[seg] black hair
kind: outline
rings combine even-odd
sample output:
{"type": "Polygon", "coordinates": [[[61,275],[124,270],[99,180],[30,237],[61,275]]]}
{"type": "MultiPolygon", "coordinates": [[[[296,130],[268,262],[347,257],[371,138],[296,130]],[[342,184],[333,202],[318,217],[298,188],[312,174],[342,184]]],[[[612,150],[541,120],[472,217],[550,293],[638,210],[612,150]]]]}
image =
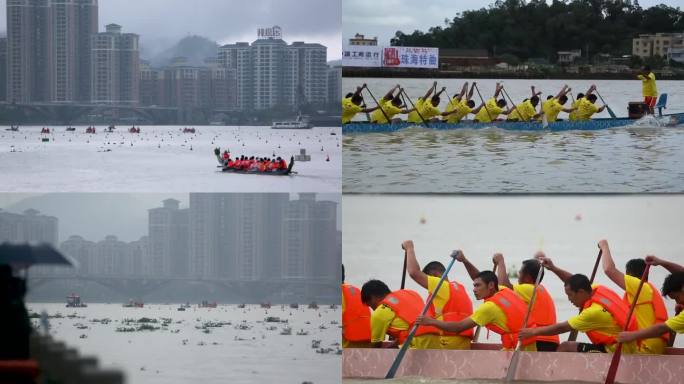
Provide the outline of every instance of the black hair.
{"type": "Polygon", "coordinates": [[[351,99],[352,103],[359,105],[363,100],[363,97],[360,95],[353,95],[351,99]]]}
{"type": "Polygon", "coordinates": [[[344,264],[341,265],[342,273],[342,282],[346,281],[345,280],[345,271],[344,264]]]}
{"type": "Polygon", "coordinates": [[[587,276],[580,274],[575,274],[570,277],[565,283],[565,287],[569,287],[571,291],[576,292],[580,290],[584,290],[588,292],[592,292],[593,290],[590,282],[587,276]]]}
{"type": "Polygon", "coordinates": [[[577,95],[577,99],[579,99],[584,98],[584,94],[582,93],[578,93],[577,95]]]}
{"type": "Polygon", "coordinates": [[[473,108],[475,107],[475,102],[472,100],[468,100],[466,103],[467,106],[468,104],[468,107],[473,108]]]}
{"type": "Polygon", "coordinates": [[[506,100],[502,98],[497,101],[497,105],[500,107],[506,106],[506,100]]]}
{"type": "Polygon", "coordinates": [[[534,96],[530,98],[530,102],[534,105],[537,105],[539,101],[539,97],[535,95],[536,96],[534,96]]]}
{"type": "Polygon", "coordinates": [[[553,95],[548,95],[546,100],[549,100],[553,98],[553,95]]]}
{"type": "Polygon", "coordinates": [[[432,104],[434,105],[436,105],[434,104],[439,105],[441,100],[440,97],[435,95],[431,99],[432,104]]]}
{"type": "Polygon", "coordinates": [[[643,67],[644,71],[649,71],[649,72],[651,71],[651,67],[648,65],[646,65],[643,67]]]}
{"type": "Polygon", "coordinates": [[[391,292],[388,286],[383,282],[379,280],[370,280],[362,286],[361,293],[361,299],[364,304],[368,304],[368,303],[372,297],[384,297],[391,292]]]}
{"type": "MultiPolygon", "coordinates": [[[[529,276],[536,281],[536,278],[540,270],[541,266],[538,260],[534,259],[529,259],[524,261],[523,261],[521,269],[522,273],[529,276]]],[[[543,279],[544,275],[543,269],[541,274],[540,283],[543,279]]]]}
{"type": "Polygon", "coordinates": [[[399,95],[398,95],[392,99],[392,104],[397,107],[401,107],[402,105],[402,101],[399,95]]]}
{"type": "Polygon", "coordinates": [[[560,96],[559,101],[561,104],[565,104],[563,103],[567,102],[568,98],[566,95],[562,95],[563,96],[560,96]]]}
{"type": "Polygon", "coordinates": [[[498,284],[498,279],[495,273],[491,271],[485,270],[486,271],[482,271],[474,278],[480,278],[487,286],[488,284],[493,282],[494,283],[496,288],[498,289],[499,283],[498,284]]]}
{"type": "Polygon", "coordinates": [[[629,260],[626,264],[626,274],[634,277],[641,278],[643,274],[646,267],[646,262],[642,259],[638,258],[629,260]]]}
{"type": "Polygon", "coordinates": [[[684,287],[684,272],[680,271],[681,272],[676,272],[671,274],[665,278],[662,288],[662,292],[663,296],[667,296],[672,293],[682,290],[684,287]]]}
{"type": "Polygon", "coordinates": [[[594,102],[597,100],[597,96],[595,94],[591,94],[587,96],[587,99],[593,103],[594,102]]]}
{"type": "Polygon", "coordinates": [[[346,94],[345,97],[346,98],[351,98],[354,94],[351,92],[350,92],[346,94]]]}
{"type": "Polygon", "coordinates": [[[429,275],[432,272],[438,272],[440,275],[443,274],[446,269],[444,265],[440,262],[436,261],[432,261],[425,265],[423,269],[422,268],[422,272],[429,275]]]}

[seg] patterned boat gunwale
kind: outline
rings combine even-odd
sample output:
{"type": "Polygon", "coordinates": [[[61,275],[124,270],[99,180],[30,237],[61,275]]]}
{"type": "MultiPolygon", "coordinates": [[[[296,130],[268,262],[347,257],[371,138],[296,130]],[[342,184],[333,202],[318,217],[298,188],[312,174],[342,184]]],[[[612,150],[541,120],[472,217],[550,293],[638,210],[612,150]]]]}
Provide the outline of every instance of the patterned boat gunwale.
{"type": "MultiPolygon", "coordinates": [[[[427,123],[427,128],[437,130],[472,129],[497,128],[513,131],[528,131],[537,132],[550,131],[554,132],[576,130],[589,131],[621,127],[631,125],[640,120],[626,118],[604,118],[594,119],[587,121],[570,121],[566,120],[549,123],[548,128],[544,128],[541,122],[516,122],[498,121],[491,123],[481,123],[470,121],[466,121],[454,124],[453,123],[431,122],[427,123]]],[[[425,128],[425,124],[420,124],[405,122],[393,124],[377,124],[362,122],[354,122],[342,125],[343,134],[362,133],[380,133],[393,132],[412,127],[421,128],[425,128]]],[[[676,119],[676,124],[684,123],[684,113],[675,113],[673,114],[664,114],[657,120],[669,122],[672,118],[676,119]]]]}

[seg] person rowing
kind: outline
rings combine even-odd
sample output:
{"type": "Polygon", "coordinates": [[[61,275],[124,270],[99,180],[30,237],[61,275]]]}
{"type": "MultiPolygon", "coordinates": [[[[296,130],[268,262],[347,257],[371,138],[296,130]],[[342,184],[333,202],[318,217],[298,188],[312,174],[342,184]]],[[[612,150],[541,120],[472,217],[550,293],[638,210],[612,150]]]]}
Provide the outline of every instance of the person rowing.
{"type": "Polygon", "coordinates": [[[477,122],[491,122],[497,119],[497,117],[501,114],[507,115],[511,113],[511,109],[504,109],[507,104],[505,99],[503,98],[497,100],[504,86],[497,82],[495,91],[494,96],[488,100],[486,102],[475,116],[474,121],[477,122]]]}
{"type": "Polygon", "coordinates": [[[365,82],[361,87],[357,87],[355,93],[348,93],[342,101],[342,123],[345,124],[350,123],[356,114],[361,113],[371,113],[379,107],[367,108],[365,106],[363,97],[361,93],[366,86],[365,82]]]}
{"type": "Polygon", "coordinates": [[[461,91],[458,95],[454,95],[447,105],[445,112],[442,113],[443,118],[443,122],[454,124],[459,122],[463,119],[470,113],[477,114],[483,106],[483,103],[475,109],[475,103],[472,99],[473,93],[476,86],[476,82],[473,82],[468,93],[468,82],[465,82],[461,91]]]}
{"type": "Polygon", "coordinates": [[[580,102],[579,96],[578,95],[577,118],[578,121],[586,121],[590,120],[595,113],[600,113],[607,107],[604,105],[598,108],[595,104],[597,97],[593,92],[597,89],[595,85],[591,85],[591,86],[580,102]]]}
{"type": "Polygon", "coordinates": [[[439,92],[436,92],[437,82],[435,81],[432,86],[428,89],[423,97],[419,97],[415,104],[415,110],[411,111],[408,116],[407,121],[413,123],[421,123],[432,120],[441,115],[441,111],[439,110],[440,98],[441,93],[445,92],[447,88],[443,87],[439,92]]]}
{"type": "MultiPolygon", "coordinates": [[[[596,284],[592,285],[588,277],[582,274],[572,274],[555,266],[551,259],[540,252],[537,257],[543,266],[558,276],[564,284],[566,294],[569,301],[582,310],[579,314],[563,322],[536,328],[525,328],[520,331],[521,337],[549,336],[569,332],[573,330],[585,332],[592,343],[586,343],[571,341],[562,342],[556,350],[560,352],[614,352],[617,345],[616,335],[626,326],[629,307],[615,292],[604,286],[596,284]]],[[[623,353],[628,354],[637,353],[637,344],[633,342],[622,345],[623,353]]],[[[626,329],[637,330],[636,320],[632,317],[626,329]]]]}
{"type": "Polygon", "coordinates": [[[370,321],[371,313],[369,307],[363,304],[361,298],[361,292],[359,288],[345,282],[345,271],[343,263],[342,266],[342,282],[341,286],[342,294],[342,348],[365,348],[370,346],[371,330],[371,325],[370,321]]]}
{"type": "MultiPolygon", "coordinates": [[[[410,277],[418,284],[427,290],[429,295],[435,295],[431,309],[438,320],[451,321],[459,321],[472,316],[472,303],[464,286],[456,281],[446,281],[435,294],[435,289],[446,269],[440,261],[431,261],[421,270],[416,257],[414,245],[410,239],[402,243],[402,248],[406,251],[407,271],[410,277]]],[[[458,333],[443,332],[440,339],[442,349],[470,349],[471,342],[473,337],[473,329],[469,328],[458,333]]]]}
{"type": "Polygon", "coordinates": [[[642,94],[644,98],[644,103],[648,106],[650,114],[654,114],[654,108],[656,104],[658,93],[656,85],[656,79],[655,75],[651,70],[650,66],[647,65],[643,67],[641,72],[637,74],[637,78],[642,81],[642,94]]]}
{"type": "Polygon", "coordinates": [[[585,94],[581,92],[577,94],[576,98],[571,105],[572,112],[569,113],[569,115],[568,119],[571,121],[578,121],[578,109],[580,104],[584,98],[585,94]]]}
{"type": "Polygon", "coordinates": [[[389,90],[387,94],[378,101],[378,107],[371,115],[371,123],[378,124],[386,124],[398,122],[402,122],[400,118],[394,119],[393,117],[398,114],[409,114],[413,109],[406,109],[401,100],[401,95],[403,90],[399,84],[389,90]],[[399,91],[395,96],[394,91],[399,91]]]}
{"type": "MultiPolygon", "coordinates": [[[[603,271],[617,285],[625,291],[623,298],[625,303],[632,303],[641,282],[641,278],[647,265],[644,259],[638,258],[629,260],[626,265],[624,273],[617,269],[613,260],[607,240],[601,240],[598,244],[602,252],[603,271]]],[[[638,329],[644,329],[651,326],[664,323],[667,319],[667,312],[663,298],[655,287],[650,282],[646,281],[639,294],[639,300],[634,310],[638,329]]],[[[663,354],[669,339],[669,332],[665,331],[654,337],[642,340],[638,346],[638,353],[643,354],[663,354]]]]}
{"type": "MultiPolygon", "coordinates": [[[[500,285],[496,274],[491,271],[478,271],[465,257],[462,251],[457,251],[456,260],[463,263],[473,280],[473,291],[476,299],[485,301],[474,311],[471,316],[459,321],[442,321],[435,319],[431,315],[419,316],[415,323],[425,325],[434,326],[444,331],[459,333],[477,326],[483,326],[496,333],[500,334],[504,350],[512,350],[516,348],[518,341],[518,332],[522,328],[528,305],[512,290],[500,285]]],[[[522,350],[529,351],[536,351],[536,337],[530,337],[521,340],[522,350]]]]}
{"type": "Polygon", "coordinates": [[[536,119],[542,115],[536,112],[536,108],[539,103],[539,96],[541,92],[535,92],[535,86],[531,86],[531,95],[529,99],[525,99],[521,103],[516,105],[508,116],[507,121],[528,121],[536,119]]]}
{"type": "Polygon", "coordinates": [[[568,85],[564,85],[557,95],[553,96],[551,94],[543,104],[542,102],[542,113],[545,115],[548,122],[552,122],[559,121],[558,116],[560,112],[572,113],[577,109],[572,107],[570,108],[564,108],[564,106],[568,100],[567,94],[572,90],[568,85]]]}

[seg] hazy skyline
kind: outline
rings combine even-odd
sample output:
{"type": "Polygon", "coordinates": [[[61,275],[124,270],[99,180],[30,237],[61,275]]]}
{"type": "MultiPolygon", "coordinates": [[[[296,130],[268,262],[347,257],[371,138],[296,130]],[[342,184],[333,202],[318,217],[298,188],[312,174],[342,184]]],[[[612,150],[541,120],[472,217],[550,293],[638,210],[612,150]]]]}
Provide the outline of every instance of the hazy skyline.
{"type": "MultiPolygon", "coordinates": [[[[367,37],[378,37],[378,45],[389,45],[391,39],[398,30],[408,34],[418,30],[425,32],[431,27],[445,26],[444,19],[452,20],[458,13],[465,11],[486,8],[495,2],[491,0],[434,0],[418,2],[409,0],[378,0],[371,2],[360,0],[344,0],[342,7],[342,37],[345,42],[357,33],[363,34],[367,37]]],[[[638,2],[643,9],[659,4],[664,3],[672,7],[684,7],[684,0],[672,0],[665,2],[661,0],[642,0],[638,2]]],[[[547,0],[548,4],[553,0],[547,0]]]]}
{"type": "MultiPolygon", "coordinates": [[[[115,23],[121,25],[124,33],[135,33],[140,34],[141,58],[147,59],[174,45],[182,38],[189,35],[197,35],[206,37],[216,41],[220,44],[233,43],[240,41],[253,42],[257,38],[256,28],[277,25],[283,28],[283,39],[289,43],[296,41],[303,41],[322,44],[328,47],[328,61],[341,58],[341,4],[339,0],[282,0],[253,0],[248,3],[234,0],[203,0],[196,2],[180,0],[99,0],[99,30],[104,31],[104,25],[115,23]]],[[[0,10],[0,33],[6,34],[6,0],[2,0],[0,10]]]]}
{"type": "MultiPolygon", "coordinates": [[[[73,235],[78,235],[90,241],[101,241],[108,235],[115,235],[122,241],[130,242],[148,234],[148,209],[162,207],[162,201],[169,198],[179,200],[181,209],[189,208],[189,194],[155,193],[63,193],[42,194],[0,193],[0,209],[14,213],[22,213],[25,209],[32,208],[38,210],[41,214],[58,217],[59,223],[58,228],[59,242],[64,241],[73,235]]],[[[341,229],[341,210],[340,206],[341,194],[316,194],[317,200],[335,201],[338,205],[337,210],[337,229],[341,229]]],[[[290,199],[296,199],[298,194],[290,194],[290,199]]]]}

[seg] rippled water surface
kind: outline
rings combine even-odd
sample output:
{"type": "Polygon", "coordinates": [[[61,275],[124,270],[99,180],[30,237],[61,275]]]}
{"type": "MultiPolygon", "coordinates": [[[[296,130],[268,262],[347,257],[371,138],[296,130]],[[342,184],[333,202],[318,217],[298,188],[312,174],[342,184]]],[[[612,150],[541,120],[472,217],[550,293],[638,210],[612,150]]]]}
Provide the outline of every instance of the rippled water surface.
{"type": "MultiPolygon", "coordinates": [[[[656,127],[645,121],[629,127],[594,131],[542,132],[512,132],[497,128],[436,131],[418,128],[411,128],[392,133],[352,134],[344,136],[343,169],[343,192],[679,192],[684,191],[684,127],[656,127]]],[[[618,116],[625,116],[627,102],[641,98],[639,81],[595,81],[602,95],[618,116]]],[[[511,97],[516,101],[529,96],[529,85],[535,83],[542,91],[555,92],[564,84],[559,80],[507,80],[506,86],[511,97]]],[[[684,106],[676,96],[684,91],[684,81],[659,82],[660,91],[670,93],[668,112],[683,112],[684,106]]],[[[343,83],[345,89],[352,89],[355,84],[367,82],[376,97],[381,97],[398,79],[346,79],[343,83]]],[[[430,80],[400,79],[412,99],[423,93],[430,84],[430,80]]],[[[488,96],[493,88],[494,80],[481,80],[479,88],[488,96]]],[[[455,90],[464,80],[440,80],[439,85],[455,90]]],[[[592,81],[571,81],[571,86],[585,91],[592,81]]],[[[608,117],[605,111],[601,117],[608,117]]]]}

